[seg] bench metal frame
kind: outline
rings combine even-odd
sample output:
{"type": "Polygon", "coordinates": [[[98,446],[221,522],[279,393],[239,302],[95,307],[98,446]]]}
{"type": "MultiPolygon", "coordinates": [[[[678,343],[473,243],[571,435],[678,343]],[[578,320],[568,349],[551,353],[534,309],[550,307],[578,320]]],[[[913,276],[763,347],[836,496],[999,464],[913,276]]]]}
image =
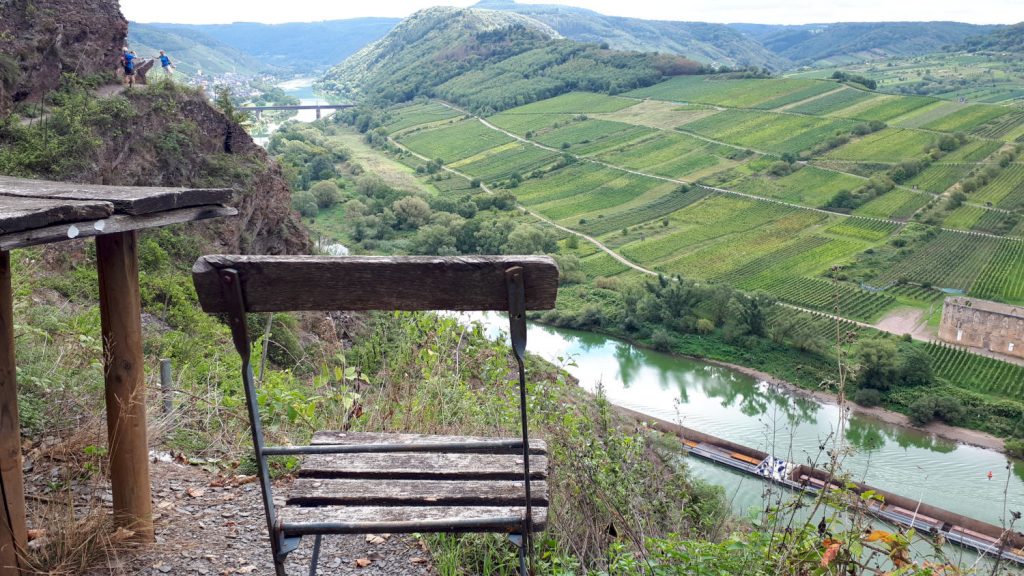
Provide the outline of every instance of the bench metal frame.
{"type": "Polygon", "coordinates": [[[402,521],[373,523],[374,531],[403,533],[418,532],[463,532],[486,531],[521,521],[521,533],[509,536],[518,548],[521,575],[529,574],[526,557],[533,558],[530,454],[524,358],[526,347],[526,300],[523,267],[514,266],[505,270],[512,350],[518,366],[521,431],[521,440],[508,440],[432,443],[283,446],[265,446],[251,359],[251,349],[246,320],[247,310],[239,272],[232,268],[219,269],[218,276],[235,347],[242,360],[242,377],[269,536],[277,576],[286,576],[285,561],[288,555],[298,548],[302,535],[316,535],[308,574],[315,576],[318,562],[322,536],[326,534],[366,533],[366,523],[353,524],[336,522],[285,524],[277,517],[268,465],[268,456],[288,455],[438,451],[486,453],[522,449],[524,467],[525,517],[470,519],[450,521],[402,521]]]}

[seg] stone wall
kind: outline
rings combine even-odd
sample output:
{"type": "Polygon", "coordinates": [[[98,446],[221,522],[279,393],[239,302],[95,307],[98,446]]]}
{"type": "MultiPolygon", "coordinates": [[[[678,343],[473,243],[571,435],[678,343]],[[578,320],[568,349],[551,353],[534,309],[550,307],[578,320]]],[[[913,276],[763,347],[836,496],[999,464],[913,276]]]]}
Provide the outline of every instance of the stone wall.
{"type": "Polygon", "coordinates": [[[957,345],[978,348],[998,353],[1024,358],[1024,307],[1010,305],[964,297],[949,297],[944,302],[939,334],[941,340],[957,345]]]}

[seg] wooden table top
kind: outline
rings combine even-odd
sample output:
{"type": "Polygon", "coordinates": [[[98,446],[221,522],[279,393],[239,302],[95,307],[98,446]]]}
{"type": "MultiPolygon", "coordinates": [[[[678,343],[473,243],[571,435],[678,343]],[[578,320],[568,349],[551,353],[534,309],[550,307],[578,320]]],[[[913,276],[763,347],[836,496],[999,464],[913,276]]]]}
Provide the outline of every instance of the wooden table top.
{"type": "Polygon", "coordinates": [[[237,214],[236,210],[225,205],[233,193],[231,189],[217,188],[182,188],[92,185],[17,178],[0,176],[0,246],[2,250],[96,235],[163,226],[171,224],[237,214]]]}

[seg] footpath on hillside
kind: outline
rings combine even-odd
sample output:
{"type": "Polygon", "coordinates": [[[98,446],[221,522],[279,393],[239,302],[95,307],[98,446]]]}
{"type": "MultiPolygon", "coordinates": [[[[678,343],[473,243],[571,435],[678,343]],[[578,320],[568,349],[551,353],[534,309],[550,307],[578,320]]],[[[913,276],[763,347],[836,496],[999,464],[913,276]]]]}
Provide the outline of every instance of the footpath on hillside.
{"type": "MultiPolygon", "coordinates": [[[[225,575],[240,574],[273,576],[274,572],[259,485],[254,476],[218,476],[185,461],[183,457],[171,458],[165,455],[152,461],[151,468],[157,543],[141,548],[124,545],[104,563],[85,572],[83,576],[128,575],[159,576],[167,575],[225,575]]],[[[364,576],[423,576],[437,573],[422,542],[408,535],[351,535],[323,537],[318,573],[325,576],[360,574],[364,576]]],[[[313,537],[304,538],[299,549],[288,556],[288,574],[308,574],[313,537]]],[[[44,499],[46,490],[45,477],[49,477],[49,464],[39,463],[40,481],[28,485],[30,498],[44,499]]],[[[287,479],[275,482],[275,489],[288,490],[287,479]]],[[[109,493],[103,499],[107,508],[110,504],[109,493]]]]}

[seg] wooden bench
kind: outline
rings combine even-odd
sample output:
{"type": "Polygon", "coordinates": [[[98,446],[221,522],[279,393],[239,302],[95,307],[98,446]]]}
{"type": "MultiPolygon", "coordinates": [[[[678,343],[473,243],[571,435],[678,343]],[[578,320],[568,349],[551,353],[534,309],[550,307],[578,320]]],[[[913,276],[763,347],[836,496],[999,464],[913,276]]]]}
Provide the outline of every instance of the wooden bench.
{"type": "Polygon", "coordinates": [[[547,459],[545,442],[528,438],[525,377],[526,310],[554,308],[559,272],[552,258],[535,256],[438,258],[432,257],[203,256],[194,264],[193,279],[204,311],[227,314],[235,346],[243,361],[242,374],[276,574],[284,576],[286,556],[296,549],[302,536],[315,535],[310,574],[315,574],[323,534],[442,532],[497,532],[511,534],[519,545],[520,569],[524,573],[532,533],[544,529],[547,517],[547,459]],[[316,432],[309,446],[265,446],[250,359],[250,342],[246,327],[246,313],[290,310],[501,310],[509,313],[512,350],[519,369],[521,437],[498,438],[357,432],[316,432]],[[277,455],[305,455],[300,475],[281,507],[275,507],[266,458],[277,455]]]}

